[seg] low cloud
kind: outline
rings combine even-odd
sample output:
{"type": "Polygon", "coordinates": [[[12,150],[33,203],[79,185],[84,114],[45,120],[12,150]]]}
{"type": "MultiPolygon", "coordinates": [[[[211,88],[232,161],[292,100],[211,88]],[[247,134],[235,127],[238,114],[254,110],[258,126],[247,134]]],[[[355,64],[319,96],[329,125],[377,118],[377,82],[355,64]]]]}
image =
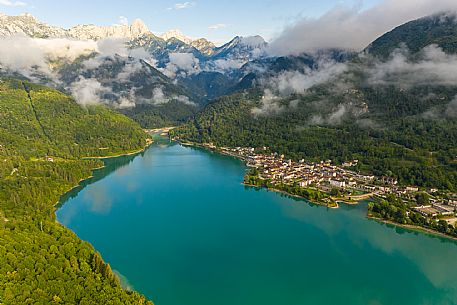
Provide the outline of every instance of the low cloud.
{"type": "Polygon", "coordinates": [[[171,53],[169,56],[169,62],[166,66],[162,71],[165,75],[171,78],[175,78],[178,76],[186,77],[186,76],[194,74],[200,72],[200,61],[191,53],[171,53]]]}
{"type": "Polygon", "coordinates": [[[48,77],[55,79],[53,70],[53,66],[56,61],[72,61],[82,55],[88,55],[97,50],[97,43],[93,41],[78,41],[67,39],[36,39],[23,36],[14,36],[0,39],[0,64],[2,68],[10,71],[19,73],[27,77],[33,78],[33,74],[42,74],[48,77]]]}
{"type": "Polygon", "coordinates": [[[163,88],[159,87],[158,87],[153,90],[153,97],[152,95],[153,104],[158,105],[160,105],[165,104],[169,102],[169,100],[166,96],[163,90],[163,88]]]}
{"type": "Polygon", "coordinates": [[[0,40],[0,63],[3,70],[8,70],[22,74],[29,78],[36,72],[45,74],[49,76],[51,73],[49,64],[46,63],[46,51],[39,47],[35,40],[25,37],[19,36],[21,37],[9,37],[0,40]]]}
{"type": "Polygon", "coordinates": [[[253,117],[267,116],[276,115],[280,114],[286,110],[285,106],[281,104],[281,98],[275,95],[271,90],[267,89],[266,89],[263,96],[262,97],[261,101],[261,105],[260,107],[256,107],[251,110],[251,113],[255,116],[253,117]]]}
{"type": "Polygon", "coordinates": [[[378,62],[373,66],[368,69],[368,83],[372,85],[391,85],[401,87],[406,87],[426,85],[432,85],[457,86],[457,55],[450,54],[446,54],[442,49],[435,45],[430,45],[421,51],[418,59],[411,60],[410,55],[407,49],[398,49],[392,53],[389,60],[385,62],[378,62]]]}
{"type": "Polygon", "coordinates": [[[343,120],[350,111],[349,106],[344,104],[339,104],[331,113],[327,115],[317,114],[314,115],[310,118],[309,123],[311,125],[337,125],[341,124],[343,120]]]}
{"type": "Polygon", "coordinates": [[[105,56],[105,57],[109,56],[111,57],[116,55],[123,56],[123,57],[128,56],[129,52],[128,48],[126,47],[127,39],[104,39],[97,42],[97,51],[101,56],[105,56]]]}
{"type": "Polygon", "coordinates": [[[152,100],[152,104],[155,105],[163,105],[168,103],[174,100],[186,105],[196,106],[196,104],[191,101],[190,100],[187,96],[179,95],[169,95],[165,94],[164,89],[163,87],[158,87],[153,90],[152,100]]]}
{"type": "MultiPolygon", "coordinates": [[[[292,71],[285,71],[273,76],[266,77],[260,81],[261,85],[265,88],[261,106],[251,109],[254,116],[276,115],[289,109],[293,109],[298,107],[299,101],[295,99],[286,106],[283,101],[293,95],[306,95],[309,89],[322,84],[333,82],[333,89],[339,92],[348,89],[341,77],[346,72],[349,70],[347,64],[339,63],[327,58],[320,58],[317,62],[315,68],[310,68],[306,66],[302,67],[301,71],[296,70],[292,71]]],[[[326,121],[336,121],[343,109],[339,110],[330,118],[326,121]]]]}
{"type": "Polygon", "coordinates": [[[348,65],[343,63],[336,62],[330,59],[323,58],[318,60],[315,68],[304,67],[301,71],[286,71],[262,81],[264,85],[279,93],[281,96],[285,96],[293,94],[305,94],[307,90],[317,85],[326,83],[337,79],[344,73],[348,71],[348,65]]]}
{"type": "Polygon", "coordinates": [[[181,95],[178,96],[173,99],[175,99],[179,102],[184,103],[182,104],[193,106],[197,106],[197,104],[193,102],[189,99],[189,97],[181,95]]]}
{"type": "MultiPolygon", "coordinates": [[[[98,104],[104,104],[121,109],[132,108],[139,104],[145,104],[162,105],[174,100],[185,105],[196,105],[187,96],[168,93],[164,86],[157,86],[157,81],[161,82],[161,78],[150,72],[150,66],[155,67],[157,62],[144,48],[128,49],[125,39],[108,39],[97,41],[90,40],[84,41],[68,39],[40,39],[23,36],[13,36],[0,39],[0,69],[6,73],[17,73],[39,83],[47,82],[49,86],[64,89],[74,97],[77,103],[83,106],[98,104]]],[[[191,54],[182,54],[178,53],[170,55],[170,63],[168,67],[172,73],[183,75],[195,73],[199,70],[199,61],[191,54]]]]}
{"type": "Polygon", "coordinates": [[[236,59],[218,59],[213,61],[209,61],[204,65],[202,69],[205,71],[216,72],[224,73],[239,69],[248,62],[246,60],[236,59]]]}
{"type": "Polygon", "coordinates": [[[457,95],[447,106],[445,111],[445,115],[450,118],[457,118],[457,95]]]}
{"type": "Polygon", "coordinates": [[[56,65],[60,65],[63,62],[72,62],[80,56],[85,56],[97,53],[98,55],[85,63],[88,68],[95,68],[100,64],[99,59],[115,55],[128,56],[129,52],[122,40],[115,40],[109,39],[96,42],[92,40],[82,41],[63,38],[47,39],[32,38],[24,36],[13,36],[0,39],[0,65],[3,69],[19,73],[34,80],[34,74],[41,74],[58,81],[54,70],[56,65]]]}
{"type": "Polygon", "coordinates": [[[100,97],[106,90],[98,80],[93,78],[89,79],[83,78],[85,77],[80,77],[78,81],[73,83],[70,89],[72,94],[78,103],[83,106],[92,105],[97,104],[101,102],[101,98],[100,97]]]}
{"type": "Polygon", "coordinates": [[[399,25],[418,18],[446,11],[457,12],[457,1],[453,0],[385,0],[369,9],[362,9],[361,5],[352,7],[339,5],[318,18],[304,18],[284,30],[270,45],[269,52],[274,55],[297,55],[307,52],[313,52],[317,50],[331,48],[354,50],[359,51],[366,47],[375,39],[399,25]]]}

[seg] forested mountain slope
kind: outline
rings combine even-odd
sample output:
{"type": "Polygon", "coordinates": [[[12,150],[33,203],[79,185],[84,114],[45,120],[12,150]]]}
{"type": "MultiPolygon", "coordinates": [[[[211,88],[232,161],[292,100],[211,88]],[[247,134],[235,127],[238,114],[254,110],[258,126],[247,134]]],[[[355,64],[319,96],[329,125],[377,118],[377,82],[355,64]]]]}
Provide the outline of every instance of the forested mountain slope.
{"type": "Polygon", "coordinates": [[[358,170],[397,177],[402,184],[436,187],[455,190],[457,186],[457,120],[452,116],[447,117],[444,112],[457,93],[457,88],[418,88],[407,90],[400,90],[393,87],[360,87],[337,95],[329,89],[319,88],[305,96],[294,96],[276,101],[272,105],[279,113],[259,114],[258,110],[264,108],[263,92],[245,93],[221,98],[210,105],[190,122],[173,131],[174,136],[184,140],[202,143],[213,143],[219,146],[269,147],[272,152],[282,153],[297,160],[303,158],[315,160],[331,159],[339,163],[355,159],[360,160],[358,170]]]}
{"type": "Polygon", "coordinates": [[[341,57],[339,51],[305,61],[301,58],[276,60],[268,64],[272,67],[282,67],[275,72],[271,69],[262,69],[264,76],[253,82],[257,85],[249,91],[218,99],[187,124],[175,130],[174,135],[179,139],[228,146],[270,147],[271,151],[285,154],[294,159],[306,158],[315,160],[332,159],[339,163],[354,159],[360,159],[358,170],[397,177],[402,184],[408,184],[457,190],[457,80],[454,76],[457,65],[456,47],[457,35],[457,23],[455,14],[444,13],[423,18],[402,25],[373,42],[364,52],[341,57]]]}
{"type": "Polygon", "coordinates": [[[448,53],[457,53],[457,36],[456,17],[454,13],[445,13],[426,17],[416,20],[410,22],[400,26],[387,33],[376,40],[367,48],[367,52],[376,56],[387,57],[397,48],[404,47],[414,53],[418,52],[425,47],[433,44],[437,45],[448,53]]]}
{"type": "Polygon", "coordinates": [[[64,94],[44,87],[12,79],[1,79],[0,84],[0,194],[0,302],[7,304],[148,304],[145,298],[136,293],[123,290],[117,278],[109,267],[88,243],[81,241],[74,233],[55,222],[55,205],[61,195],[90,175],[93,168],[101,166],[102,162],[91,160],[81,160],[81,157],[114,155],[138,150],[144,147],[146,136],[135,122],[102,106],[81,107],[64,94]]]}

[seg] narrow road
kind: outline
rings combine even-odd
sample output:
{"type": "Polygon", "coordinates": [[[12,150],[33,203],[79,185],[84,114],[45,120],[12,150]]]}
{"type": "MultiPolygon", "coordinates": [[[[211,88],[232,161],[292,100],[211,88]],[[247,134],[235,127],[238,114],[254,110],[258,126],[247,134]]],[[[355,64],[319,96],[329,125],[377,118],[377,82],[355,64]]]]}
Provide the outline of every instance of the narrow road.
{"type": "Polygon", "coordinates": [[[338,201],[343,201],[347,200],[356,201],[360,201],[372,198],[373,197],[379,193],[377,192],[374,192],[370,193],[361,195],[357,195],[340,198],[332,198],[333,200],[338,201]]]}

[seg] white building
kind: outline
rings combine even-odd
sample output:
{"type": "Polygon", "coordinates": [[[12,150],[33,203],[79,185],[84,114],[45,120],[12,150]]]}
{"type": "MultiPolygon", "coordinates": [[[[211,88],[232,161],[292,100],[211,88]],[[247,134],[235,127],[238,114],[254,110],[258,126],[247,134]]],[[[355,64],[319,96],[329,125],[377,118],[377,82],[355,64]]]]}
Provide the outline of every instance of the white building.
{"type": "Polygon", "coordinates": [[[330,181],[330,185],[333,187],[341,188],[345,188],[346,186],[346,182],[344,181],[337,180],[331,179],[330,181]]]}

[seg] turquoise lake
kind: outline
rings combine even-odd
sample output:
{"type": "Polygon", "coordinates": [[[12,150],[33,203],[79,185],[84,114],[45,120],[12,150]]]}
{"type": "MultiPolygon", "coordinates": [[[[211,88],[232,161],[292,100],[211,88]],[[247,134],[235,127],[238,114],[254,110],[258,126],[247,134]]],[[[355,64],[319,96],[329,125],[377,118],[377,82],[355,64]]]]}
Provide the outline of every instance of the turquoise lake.
{"type": "Polygon", "coordinates": [[[143,293],[157,305],[393,305],[457,304],[457,246],[456,242],[379,223],[366,218],[366,206],[343,206],[335,211],[272,192],[245,187],[241,184],[246,169],[243,163],[233,158],[160,140],[140,156],[106,160],[107,167],[94,173],[94,177],[82,186],[62,198],[62,205],[57,212],[58,220],[96,248],[122,279],[124,285],[143,293]]]}

